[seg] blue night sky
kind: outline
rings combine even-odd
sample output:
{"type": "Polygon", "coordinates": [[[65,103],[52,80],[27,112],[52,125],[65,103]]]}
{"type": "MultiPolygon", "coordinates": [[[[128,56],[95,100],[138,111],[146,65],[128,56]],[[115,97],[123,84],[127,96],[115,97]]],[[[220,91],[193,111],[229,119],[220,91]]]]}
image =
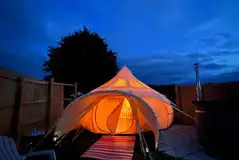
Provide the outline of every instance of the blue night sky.
{"type": "Polygon", "coordinates": [[[36,1],[30,0],[0,0],[0,66],[6,67],[39,79],[43,78],[44,73],[41,71],[43,62],[47,59],[46,53],[48,45],[55,45],[61,37],[78,29],[85,25],[105,38],[112,50],[118,53],[120,65],[127,65],[139,79],[147,83],[157,84],[188,83],[195,81],[195,75],[193,67],[193,63],[197,62],[201,63],[200,74],[203,82],[213,81],[214,82],[234,80],[239,80],[239,1],[235,0],[123,0],[40,0],[36,1]]]}

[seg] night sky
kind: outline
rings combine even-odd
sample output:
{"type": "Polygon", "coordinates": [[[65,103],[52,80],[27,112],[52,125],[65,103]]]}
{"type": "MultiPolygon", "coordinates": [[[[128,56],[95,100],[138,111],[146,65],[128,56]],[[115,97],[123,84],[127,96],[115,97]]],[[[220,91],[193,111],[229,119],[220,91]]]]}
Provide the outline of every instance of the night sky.
{"type": "Polygon", "coordinates": [[[111,49],[118,53],[119,59],[121,66],[126,65],[138,78],[146,83],[157,84],[188,83],[195,82],[195,75],[193,65],[196,61],[201,64],[200,70],[201,80],[204,82],[216,82],[234,80],[239,80],[239,0],[36,0],[0,0],[0,67],[6,67],[39,79],[43,79],[42,65],[47,56],[47,46],[56,44],[60,37],[68,34],[80,28],[85,25],[105,38],[111,49]]]}

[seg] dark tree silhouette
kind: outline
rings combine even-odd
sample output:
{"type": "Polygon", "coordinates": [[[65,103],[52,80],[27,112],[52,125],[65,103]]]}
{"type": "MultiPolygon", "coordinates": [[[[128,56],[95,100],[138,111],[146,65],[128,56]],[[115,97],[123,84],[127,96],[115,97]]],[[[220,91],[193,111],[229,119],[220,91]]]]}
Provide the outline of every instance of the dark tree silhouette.
{"type": "Polygon", "coordinates": [[[56,82],[65,83],[72,83],[76,82],[79,83],[79,89],[82,93],[86,93],[99,86],[106,82],[114,76],[115,76],[118,70],[117,57],[116,53],[109,49],[107,43],[96,33],[91,31],[85,27],[83,29],[62,38],[56,47],[49,47],[48,53],[49,59],[48,61],[45,61],[43,70],[49,74],[46,79],[53,77],[56,82]]]}

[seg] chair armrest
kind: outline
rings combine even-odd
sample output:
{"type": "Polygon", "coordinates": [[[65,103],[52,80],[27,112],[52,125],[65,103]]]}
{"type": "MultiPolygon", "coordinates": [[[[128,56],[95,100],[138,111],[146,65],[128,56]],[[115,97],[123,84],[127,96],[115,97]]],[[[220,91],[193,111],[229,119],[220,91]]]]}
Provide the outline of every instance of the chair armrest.
{"type": "Polygon", "coordinates": [[[25,158],[36,157],[38,156],[49,155],[50,159],[51,160],[56,160],[56,156],[54,151],[52,150],[43,150],[45,151],[41,151],[31,152],[29,153],[24,155],[25,158]]]}

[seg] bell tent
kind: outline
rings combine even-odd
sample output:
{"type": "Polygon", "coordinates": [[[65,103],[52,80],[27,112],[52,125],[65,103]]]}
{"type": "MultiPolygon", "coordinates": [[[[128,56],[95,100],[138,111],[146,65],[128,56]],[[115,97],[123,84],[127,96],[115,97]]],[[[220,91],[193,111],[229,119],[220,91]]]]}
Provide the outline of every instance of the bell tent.
{"type": "Polygon", "coordinates": [[[153,131],[155,138],[156,146],[157,148],[159,133],[159,129],[166,129],[173,123],[173,106],[171,106],[171,102],[163,95],[144,84],[135,77],[127,67],[123,67],[121,71],[113,78],[106,83],[85,95],[76,99],[66,108],[57,124],[56,129],[57,132],[63,134],[67,133],[72,130],[82,128],[82,127],[94,133],[111,134],[113,135],[118,134],[136,134],[145,131],[153,131]]]}

